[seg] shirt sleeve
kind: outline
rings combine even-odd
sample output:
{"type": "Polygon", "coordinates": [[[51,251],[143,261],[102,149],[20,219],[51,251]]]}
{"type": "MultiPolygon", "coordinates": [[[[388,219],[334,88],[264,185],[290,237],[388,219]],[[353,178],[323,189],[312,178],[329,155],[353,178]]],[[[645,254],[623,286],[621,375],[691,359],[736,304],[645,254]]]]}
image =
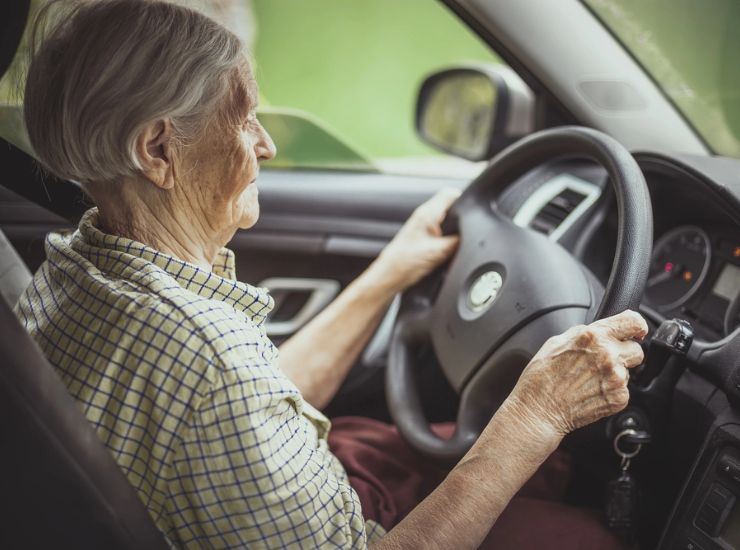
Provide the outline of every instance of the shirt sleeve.
{"type": "Polygon", "coordinates": [[[367,534],[358,497],[349,484],[343,469],[329,450],[325,439],[319,437],[312,422],[301,414],[303,402],[297,389],[273,366],[266,364],[223,370],[215,386],[197,408],[175,454],[170,489],[170,515],[183,547],[318,547],[363,548],[367,546],[367,534]]]}

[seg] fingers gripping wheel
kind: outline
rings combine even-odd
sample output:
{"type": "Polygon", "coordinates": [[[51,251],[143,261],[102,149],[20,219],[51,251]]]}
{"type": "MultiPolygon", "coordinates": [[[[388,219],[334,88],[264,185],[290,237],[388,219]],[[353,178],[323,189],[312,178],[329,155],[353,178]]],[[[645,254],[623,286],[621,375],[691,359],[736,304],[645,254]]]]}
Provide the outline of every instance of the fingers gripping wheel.
{"type": "Polygon", "coordinates": [[[470,448],[492,415],[511,390],[527,361],[547,338],[586,321],[589,310],[599,319],[639,305],[647,278],[652,240],[652,210],[644,176],[628,151],[615,140],[598,131],[580,127],[565,127],[535,133],[501,152],[453,205],[443,226],[445,232],[459,232],[460,245],[438,287],[425,280],[405,292],[392,339],[386,378],[386,392],[391,414],[405,440],[423,455],[444,462],[455,462],[470,448]],[[584,267],[564,249],[541,234],[516,225],[497,210],[496,200],[511,182],[544,162],[567,157],[591,158],[606,168],[616,195],[619,220],[616,252],[607,286],[597,310],[584,267]],[[433,432],[423,412],[413,371],[418,348],[431,345],[447,378],[460,397],[456,431],[450,440],[441,439],[433,432]]]}

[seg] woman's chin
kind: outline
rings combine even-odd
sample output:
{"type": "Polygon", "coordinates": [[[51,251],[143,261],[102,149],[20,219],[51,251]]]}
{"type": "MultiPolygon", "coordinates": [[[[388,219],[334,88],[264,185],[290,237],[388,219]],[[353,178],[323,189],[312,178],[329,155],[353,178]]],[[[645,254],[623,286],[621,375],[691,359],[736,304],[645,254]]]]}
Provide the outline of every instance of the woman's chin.
{"type": "Polygon", "coordinates": [[[258,196],[257,186],[251,183],[240,196],[240,206],[241,214],[239,217],[239,229],[249,229],[257,223],[260,213],[260,208],[258,196]]]}
{"type": "Polygon", "coordinates": [[[257,222],[259,218],[260,212],[259,204],[254,204],[244,210],[242,216],[240,217],[239,228],[242,229],[249,229],[254,226],[257,222]]]}
{"type": "Polygon", "coordinates": [[[252,228],[257,222],[258,220],[259,219],[255,218],[244,222],[240,224],[239,228],[243,230],[246,230],[252,228]]]}

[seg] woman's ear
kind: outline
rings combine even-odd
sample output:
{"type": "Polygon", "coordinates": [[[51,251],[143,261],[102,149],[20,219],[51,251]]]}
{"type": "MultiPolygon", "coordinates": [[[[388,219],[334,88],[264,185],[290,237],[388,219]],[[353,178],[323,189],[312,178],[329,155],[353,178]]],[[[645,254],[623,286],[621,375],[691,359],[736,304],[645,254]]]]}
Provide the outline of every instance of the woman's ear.
{"type": "Polygon", "coordinates": [[[158,119],[146,125],[137,138],[135,147],[142,170],[143,175],[159,188],[168,189],[174,187],[174,149],[172,141],[173,131],[171,122],[167,119],[158,119]]]}

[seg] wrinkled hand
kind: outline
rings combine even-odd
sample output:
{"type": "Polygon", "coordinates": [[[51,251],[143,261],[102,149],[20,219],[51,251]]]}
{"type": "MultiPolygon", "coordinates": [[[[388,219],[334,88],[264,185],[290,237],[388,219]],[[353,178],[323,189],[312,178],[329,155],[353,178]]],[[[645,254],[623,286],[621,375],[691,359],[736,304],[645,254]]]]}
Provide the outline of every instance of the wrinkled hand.
{"type": "Polygon", "coordinates": [[[561,436],[604,417],[621,411],[628,403],[628,369],[639,365],[643,359],[642,347],[634,340],[644,338],[648,330],[646,322],[638,313],[629,310],[620,314],[597,321],[587,326],[578,326],[547,340],[525,369],[510,397],[519,412],[555,431],[561,436]]]}
{"type": "Polygon", "coordinates": [[[449,208],[461,193],[457,189],[445,188],[417,208],[394,238],[381,253],[376,263],[386,280],[396,292],[401,292],[418,281],[451,256],[457,247],[459,239],[456,235],[442,236],[441,225],[449,208]]]}

